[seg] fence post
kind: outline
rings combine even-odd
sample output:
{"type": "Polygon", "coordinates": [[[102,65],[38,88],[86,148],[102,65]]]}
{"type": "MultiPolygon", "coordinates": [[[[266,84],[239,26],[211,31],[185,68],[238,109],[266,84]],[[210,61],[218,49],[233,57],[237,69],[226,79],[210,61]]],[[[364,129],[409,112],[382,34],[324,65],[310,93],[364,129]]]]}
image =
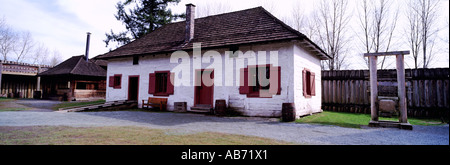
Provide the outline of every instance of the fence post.
{"type": "Polygon", "coordinates": [[[401,123],[407,123],[407,114],[406,95],[406,87],[405,78],[404,59],[404,55],[402,54],[400,55],[396,55],[396,63],[397,75],[398,87],[399,107],[400,114],[399,121],[401,123]]]}
{"type": "Polygon", "coordinates": [[[369,66],[370,72],[370,99],[371,105],[370,103],[371,111],[371,120],[374,121],[378,121],[378,109],[377,111],[378,105],[378,101],[377,97],[378,93],[377,84],[377,56],[369,56],[368,59],[369,57],[370,68],[369,66]]]}

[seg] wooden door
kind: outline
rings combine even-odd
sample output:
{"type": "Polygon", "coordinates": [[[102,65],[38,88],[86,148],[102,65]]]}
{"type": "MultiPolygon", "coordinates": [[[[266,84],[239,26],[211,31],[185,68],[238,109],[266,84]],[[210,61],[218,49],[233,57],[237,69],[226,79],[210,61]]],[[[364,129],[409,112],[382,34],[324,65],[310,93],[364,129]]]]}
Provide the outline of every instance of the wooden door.
{"type": "Polygon", "coordinates": [[[128,100],[138,100],[139,83],[139,76],[129,76],[128,87],[128,100]]]}
{"type": "Polygon", "coordinates": [[[203,70],[198,70],[195,72],[196,76],[196,82],[194,94],[194,106],[200,106],[204,107],[207,106],[211,107],[213,106],[213,102],[214,82],[214,73],[212,69],[201,69],[203,70]],[[210,78],[206,78],[202,75],[210,75],[210,78]]]}

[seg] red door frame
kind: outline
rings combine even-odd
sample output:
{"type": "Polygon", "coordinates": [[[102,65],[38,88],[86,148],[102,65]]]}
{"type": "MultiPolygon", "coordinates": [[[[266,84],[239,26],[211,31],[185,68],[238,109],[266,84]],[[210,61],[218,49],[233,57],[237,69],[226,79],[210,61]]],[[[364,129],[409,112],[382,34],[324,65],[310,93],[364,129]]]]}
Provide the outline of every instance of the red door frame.
{"type": "MultiPolygon", "coordinates": [[[[211,71],[211,76],[213,83],[214,81],[214,69],[196,69],[194,75],[195,73],[194,88],[194,106],[197,106],[199,101],[197,98],[199,97],[199,91],[198,86],[195,85],[195,81],[197,80],[199,75],[197,74],[200,70],[202,74],[205,71],[211,71]]],[[[213,107],[214,91],[214,82],[213,85],[211,87],[211,97],[210,95],[211,101],[211,105],[210,103],[211,108],[213,107]]],[[[204,85],[203,84],[202,80],[200,85],[204,85]]]]}
{"type": "Polygon", "coordinates": [[[136,99],[139,100],[139,75],[130,75],[128,81],[128,96],[127,100],[130,100],[130,84],[131,86],[130,79],[136,77],[137,77],[137,90],[136,95],[137,95],[136,99]]]}

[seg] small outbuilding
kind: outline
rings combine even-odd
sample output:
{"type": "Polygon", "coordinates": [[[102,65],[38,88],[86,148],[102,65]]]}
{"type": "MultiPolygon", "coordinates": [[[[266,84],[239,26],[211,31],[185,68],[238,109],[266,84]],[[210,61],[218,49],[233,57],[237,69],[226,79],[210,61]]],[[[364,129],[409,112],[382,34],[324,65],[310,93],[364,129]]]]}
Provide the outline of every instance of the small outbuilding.
{"type": "Polygon", "coordinates": [[[66,101],[81,100],[88,100],[105,99],[106,89],[106,70],[100,66],[93,62],[86,60],[86,56],[81,55],[79,56],[74,56],[61,63],[54,67],[44,72],[37,74],[41,77],[42,91],[42,97],[45,99],[62,100],[66,101]]]}

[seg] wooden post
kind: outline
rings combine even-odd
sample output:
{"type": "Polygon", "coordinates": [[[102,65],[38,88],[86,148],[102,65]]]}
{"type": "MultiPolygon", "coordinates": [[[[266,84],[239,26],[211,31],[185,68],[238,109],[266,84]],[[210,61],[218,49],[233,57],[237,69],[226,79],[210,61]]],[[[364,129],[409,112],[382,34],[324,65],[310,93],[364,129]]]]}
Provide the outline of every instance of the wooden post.
{"type": "MultiPolygon", "coordinates": [[[[40,91],[40,85],[41,77],[39,76],[37,76],[37,85],[36,83],[37,87],[36,85],[36,91],[40,91]]],[[[41,67],[39,64],[38,67],[37,74],[39,74],[41,69],[41,67]]]]}
{"type": "Polygon", "coordinates": [[[371,111],[371,120],[374,121],[378,121],[378,99],[377,78],[377,56],[369,56],[368,59],[369,57],[370,81],[370,99],[371,105],[370,103],[371,111]]]}
{"type": "MultiPolygon", "coordinates": [[[[1,90],[2,92],[2,73],[3,65],[1,61],[0,62],[0,94],[2,94],[1,90]]],[[[7,92],[6,93],[7,95],[7,92]]]]}
{"type": "Polygon", "coordinates": [[[405,78],[404,59],[404,55],[402,54],[398,55],[396,55],[396,63],[397,77],[398,85],[399,109],[400,113],[399,120],[400,123],[407,123],[407,114],[406,95],[406,87],[405,78]]]}

